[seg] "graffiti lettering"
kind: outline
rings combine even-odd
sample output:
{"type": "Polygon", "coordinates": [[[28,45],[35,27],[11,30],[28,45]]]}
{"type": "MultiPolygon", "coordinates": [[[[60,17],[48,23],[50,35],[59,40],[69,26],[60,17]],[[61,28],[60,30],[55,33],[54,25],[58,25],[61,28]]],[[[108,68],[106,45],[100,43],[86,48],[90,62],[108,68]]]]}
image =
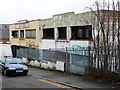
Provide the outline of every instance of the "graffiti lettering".
{"type": "Polygon", "coordinates": [[[79,45],[72,45],[72,47],[70,48],[72,48],[71,52],[74,54],[85,55],[86,55],[88,50],[87,51],[87,47],[83,47],[79,45]]]}

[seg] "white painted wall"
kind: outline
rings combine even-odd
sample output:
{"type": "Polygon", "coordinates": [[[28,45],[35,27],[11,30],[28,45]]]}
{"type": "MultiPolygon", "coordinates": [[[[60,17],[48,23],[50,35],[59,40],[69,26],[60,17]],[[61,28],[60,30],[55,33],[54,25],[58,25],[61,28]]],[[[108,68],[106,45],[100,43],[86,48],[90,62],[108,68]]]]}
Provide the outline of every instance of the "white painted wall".
{"type": "Polygon", "coordinates": [[[62,41],[56,42],[56,47],[59,48],[66,48],[66,47],[70,48],[75,45],[83,47],[88,47],[89,43],[89,41],[76,40],[71,40],[66,42],[62,41]]]}
{"type": "MultiPolygon", "coordinates": [[[[47,69],[49,68],[50,69],[62,71],[65,71],[65,62],[59,61],[58,61],[55,63],[49,61],[41,60],[41,62],[39,62],[36,60],[34,61],[30,61],[29,65],[42,68],[47,69]]],[[[23,62],[26,63],[27,63],[27,58],[23,58],[23,62]]]]}
{"type": "Polygon", "coordinates": [[[46,49],[55,48],[55,40],[46,39],[42,39],[41,43],[40,44],[40,49],[46,49]]]}
{"type": "Polygon", "coordinates": [[[82,47],[88,47],[89,43],[89,41],[82,40],[84,41],[80,40],[73,40],[67,41],[63,40],[59,41],[51,40],[44,39],[46,40],[42,40],[41,44],[40,42],[41,46],[40,44],[40,49],[48,49],[52,48],[50,49],[59,48],[66,48],[66,47],[70,48],[75,45],[78,45],[82,47]]]}
{"type": "Polygon", "coordinates": [[[76,41],[71,40],[70,43],[70,47],[74,45],[78,45],[82,47],[88,47],[89,43],[89,41],[84,41],[80,40],[82,41],[78,40],[74,40],[76,41]]]}
{"type": "Polygon", "coordinates": [[[41,68],[46,68],[44,69],[49,68],[51,69],[56,68],[56,63],[55,63],[48,61],[43,60],[39,63],[41,63],[41,68]]]}
{"type": "Polygon", "coordinates": [[[65,62],[59,61],[57,61],[56,64],[56,70],[65,71],[65,62]]]}
{"type": "Polygon", "coordinates": [[[4,57],[5,56],[12,56],[12,53],[10,44],[0,44],[0,58],[4,57]]]}
{"type": "Polygon", "coordinates": [[[56,48],[63,48],[70,47],[70,43],[67,41],[57,41],[56,44],[56,48]]]}

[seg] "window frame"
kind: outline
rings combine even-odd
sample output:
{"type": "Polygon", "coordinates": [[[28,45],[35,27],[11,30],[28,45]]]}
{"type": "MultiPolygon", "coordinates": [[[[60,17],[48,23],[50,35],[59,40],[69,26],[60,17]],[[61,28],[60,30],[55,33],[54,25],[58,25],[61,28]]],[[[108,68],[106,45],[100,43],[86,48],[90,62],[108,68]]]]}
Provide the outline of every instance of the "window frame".
{"type": "Polygon", "coordinates": [[[18,30],[14,30],[10,33],[12,33],[13,38],[19,38],[19,31],[18,30]],[[17,35],[13,35],[13,31],[14,33],[15,34],[15,32],[18,32],[16,34],[17,35]]]}
{"type": "Polygon", "coordinates": [[[71,40],[91,40],[92,38],[92,25],[88,25],[84,26],[71,26],[71,40]],[[83,30],[81,31],[82,33],[80,37],[79,35],[81,34],[77,33],[80,31],[78,30],[83,30]]]}
{"type": "Polygon", "coordinates": [[[20,39],[24,39],[25,37],[24,32],[25,34],[24,30],[20,30],[20,39]],[[21,31],[23,31],[23,37],[21,37],[21,31]]]}
{"type": "Polygon", "coordinates": [[[61,40],[62,39],[62,40],[66,40],[67,39],[67,27],[57,27],[57,30],[58,30],[58,39],[60,39],[61,40]],[[63,34],[65,34],[63,35],[63,34]],[[62,36],[63,36],[63,37],[62,36]]]}
{"type": "Polygon", "coordinates": [[[28,39],[36,39],[36,29],[26,29],[25,31],[26,33],[25,38],[28,39]],[[28,34],[29,33],[26,32],[30,31],[29,34],[30,33],[28,37],[28,34]],[[34,35],[33,33],[34,30],[34,35]]]}
{"type": "Polygon", "coordinates": [[[54,28],[44,28],[42,29],[43,31],[43,38],[41,39],[54,39],[54,35],[55,31],[54,33],[54,28]],[[50,31],[51,29],[51,33],[50,31]],[[47,30],[48,30],[48,31],[47,32],[47,30]]]}

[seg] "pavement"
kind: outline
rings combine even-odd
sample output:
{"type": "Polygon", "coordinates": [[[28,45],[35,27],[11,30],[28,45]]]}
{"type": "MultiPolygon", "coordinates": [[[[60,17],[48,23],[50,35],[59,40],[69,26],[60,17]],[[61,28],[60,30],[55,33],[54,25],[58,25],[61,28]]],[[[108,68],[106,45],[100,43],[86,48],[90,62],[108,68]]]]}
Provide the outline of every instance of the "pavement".
{"type": "Polygon", "coordinates": [[[42,68],[31,67],[30,65],[29,70],[29,75],[31,75],[37,77],[41,79],[43,79],[56,83],[61,84],[77,89],[82,89],[80,90],[85,89],[83,90],[92,88],[98,88],[104,90],[102,89],[108,90],[113,89],[120,90],[120,83],[105,83],[96,81],[87,77],[78,75],[70,74],[63,72],[54,71],[50,70],[40,69],[42,68]]]}

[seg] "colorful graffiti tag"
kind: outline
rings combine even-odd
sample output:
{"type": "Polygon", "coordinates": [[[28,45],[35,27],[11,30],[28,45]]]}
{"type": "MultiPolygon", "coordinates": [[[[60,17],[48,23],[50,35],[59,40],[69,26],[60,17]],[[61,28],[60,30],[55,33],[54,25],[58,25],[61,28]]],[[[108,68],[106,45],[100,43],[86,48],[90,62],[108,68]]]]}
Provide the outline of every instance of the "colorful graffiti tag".
{"type": "Polygon", "coordinates": [[[83,47],[79,45],[72,45],[71,49],[72,47],[71,51],[73,54],[86,55],[87,55],[88,51],[87,47],[83,47]]]}

